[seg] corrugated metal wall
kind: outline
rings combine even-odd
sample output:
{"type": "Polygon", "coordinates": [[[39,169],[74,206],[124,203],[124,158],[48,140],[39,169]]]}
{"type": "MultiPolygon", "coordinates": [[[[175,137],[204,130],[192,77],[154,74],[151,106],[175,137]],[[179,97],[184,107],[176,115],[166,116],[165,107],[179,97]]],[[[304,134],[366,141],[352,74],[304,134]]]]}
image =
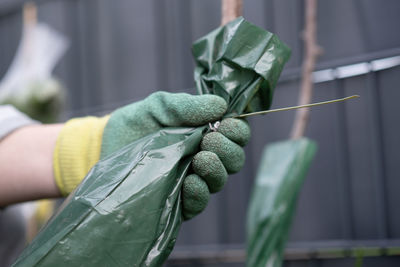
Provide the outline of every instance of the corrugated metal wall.
{"type": "MultiPolygon", "coordinates": [[[[304,255],[287,262],[287,266],[348,266],[355,262],[351,259],[328,260],[308,254],[307,260],[298,260],[315,247],[332,244],[333,240],[356,242],[379,240],[400,248],[400,213],[398,208],[400,181],[400,164],[399,87],[400,67],[392,67],[344,78],[336,67],[400,55],[400,35],[397,28],[400,22],[400,2],[395,0],[335,0],[320,0],[318,11],[318,39],[325,52],[319,59],[318,69],[329,69],[332,80],[316,84],[314,100],[318,101],[355,94],[361,95],[360,100],[314,108],[307,135],[318,142],[319,150],[299,198],[298,208],[290,238],[290,247],[302,249],[304,255]]],[[[157,90],[193,92],[193,64],[190,51],[191,43],[220,24],[220,2],[213,0],[192,1],[176,0],[157,1],[153,0],[115,0],[43,0],[39,2],[39,18],[70,38],[72,45],[55,72],[68,88],[69,100],[65,117],[104,113],[126,103],[140,99],[157,90]]],[[[245,241],[244,226],[248,199],[263,147],[267,143],[284,139],[288,136],[294,113],[286,112],[273,115],[250,118],[254,135],[247,149],[247,163],[240,173],[232,176],[224,190],[212,198],[205,212],[193,220],[183,225],[171,265],[179,264],[179,251],[189,250],[192,256],[212,251],[227,251],[232,248],[240,255],[245,241]]],[[[276,91],[273,108],[297,104],[299,69],[302,59],[303,1],[277,0],[244,0],[244,15],[248,20],[277,34],[292,48],[293,53],[276,91]]],[[[0,0],[0,76],[5,73],[19,42],[21,30],[20,0],[0,0]]],[[[364,266],[399,266],[399,257],[377,258],[364,260],[364,266]]],[[[228,259],[242,266],[242,256],[237,259],[228,259]]],[[[190,260],[192,264],[203,266],[200,261],[190,260]]]]}

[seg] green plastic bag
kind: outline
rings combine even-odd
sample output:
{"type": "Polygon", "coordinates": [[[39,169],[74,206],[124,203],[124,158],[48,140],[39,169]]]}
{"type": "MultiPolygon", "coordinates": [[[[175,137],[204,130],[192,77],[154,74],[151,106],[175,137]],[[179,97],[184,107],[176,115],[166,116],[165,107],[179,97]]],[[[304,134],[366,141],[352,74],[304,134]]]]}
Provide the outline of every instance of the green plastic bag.
{"type": "Polygon", "coordinates": [[[290,57],[290,49],[279,40],[277,36],[258,27],[246,21],[241,17],[223,27],[220,27],[194,43],[192,50],[196,61],[195,76],[196,87],[199,94],[215,94],[224,98],[229,104],[226,116],[238,115],[244,113],[265,110],[269,108],[272,102],[273,92],[284,65],[290,57]]]}
{"type": "MultiPolygon", "coordinates": [[[[182,221],[181,190],[182,182],[188,171],[192,157],[198,150],[199,144],[207,126],[196,128],[167,128],[138,140],[97,163],[79,186],[68,198],[55,215],[21,255],[13,266],[159,266],[165,261],[172,250],[182,221]]],[[[269,106],[271,99],[259,99],[263,96],[271,96],[273,87],[290,53],[289,49],[273,35],[240,18],[214,31],[194,44],[193,52],[197,65],[195,73],[198,92],[222,95],[228,102],[230,114],[241,113],[248,109],[262,110],[269,106]],[[269,61],[262,60],[265,58],[274,59],[269,61]],[[248,60],[241,58],[245,54],[248,60]],[[208,63],[203,62],[206,57],[208,63]],[[258,42],[253,41],[258,38],[258,42]]]]}
{"type": "Polygon", "coordinates": [[[254,184],[249,206],[247,218],[247,266],[252,267],[262,267],[266,266],[275,267],[282,267],[283,255],[286,241],[289,233],[290,227],[295,210],[297,197],[316,150],[317,146],[313,141],[304,138],[302,139],[279,142],[267,146],[264,150],[257,177],[254,184]]]}

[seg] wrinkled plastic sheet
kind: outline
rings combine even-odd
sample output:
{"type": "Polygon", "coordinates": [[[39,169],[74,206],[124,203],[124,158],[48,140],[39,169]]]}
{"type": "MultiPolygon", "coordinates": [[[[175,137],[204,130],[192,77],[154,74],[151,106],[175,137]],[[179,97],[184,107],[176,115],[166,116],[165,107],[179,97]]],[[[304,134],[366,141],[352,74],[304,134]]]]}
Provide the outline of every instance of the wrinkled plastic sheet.
{"type": "Polygon", "coordinates": [[[277,36],[267,31],[263,30],[239,17],[225,27],[220,27],[194,43],[192,51],[196,60],[195,76],[196,88],[200,94],[215,94],[221,96],[229,103],[229,107],[226,116],[231,116],[238,115],[244,112],[253,112],[268,109],[271,105],[274,89],[284,65],[290,56],[290,49],[279,40],[277,36]]]}
{"type": "MultiPolygon", "coordinates": [[[[18,259],[13,266],[159,266],[165,261],[172,250],[182,222],[181,189],[182,183],[189,170],[191,159],[198,150],[200,141],[207,128],[205,126],[196,128],[167,128],[139,140],[112,154],[95,165],[75,191],[71,193],[59,210],[18,259]]],[[[227,100],[229,108],[227,115],[240,114],[248,110],[263,110],[270,106],[273,87],[291,51],[273,35],[240,18],[214,31],[194,44],[193,51],[197,66],[195,72],[196,87],[199,93],[220,95],[227,100]]]]}
{"type": "Polygon", "coordinates": [[[267,266],[274,267],[278,267],[282,266],[283,257],[285,245],[289,232],[292,219],[295,213],[297,197],[302,185],[317,148],[316,144],[312,141],[305,138],[295,140],[291,140],[274,143],[267,146],[264,150],[257,176],[253,188],[249,204],[247,219],[247,266],[252,267],[262,267],[267,266]]]}

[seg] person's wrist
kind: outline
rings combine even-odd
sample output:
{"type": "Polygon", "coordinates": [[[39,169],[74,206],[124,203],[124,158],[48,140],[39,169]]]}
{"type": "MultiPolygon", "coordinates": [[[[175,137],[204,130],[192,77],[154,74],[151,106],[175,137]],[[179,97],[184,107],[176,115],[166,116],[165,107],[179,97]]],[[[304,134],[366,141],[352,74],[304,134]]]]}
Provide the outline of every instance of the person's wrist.
{"type": "Polygon", "coordinates": [[[44,198],[59,197],[60,193],[55,184],[53,173],[52,161],[52,157],[57,137],[63,125],[61,124],[53,124],[49,125],[32,125],[24,126],[14,131],[5,138],[0,141],[0,172],[2,175],[0,181],[0,206],[4,206],[20,202],[44,198]]]}

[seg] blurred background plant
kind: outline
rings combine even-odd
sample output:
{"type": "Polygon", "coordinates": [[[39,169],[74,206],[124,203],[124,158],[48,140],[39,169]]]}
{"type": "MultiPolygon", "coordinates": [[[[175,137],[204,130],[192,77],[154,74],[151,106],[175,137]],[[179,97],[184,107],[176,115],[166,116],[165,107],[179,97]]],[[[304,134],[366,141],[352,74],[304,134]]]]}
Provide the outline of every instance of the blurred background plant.
{"type": "Polygon", "coordinates": [[[46,123],[56,122],[62,110],[65,100],[65,91],[60,82],[52,76],[53,69],[65,52],[68,45],[67,39],[45,24],[37,22],[37,12],[36,5],[32,2],[27,2],[23,9],[23,28],[22,35],[19,46],[12,63],[0,83],[0,104],[10,104],[31,117],[36,120],[46,123]]]}
{"type": "MultiPolygon", "coordinates": [[[[65,106],[66,95],[66,91],[62,84],[57,78],[52,75],[55,66],[66,52],[68,45],[68,41],[66,37],[56,31],[46,24],[38,22],[37,15],[37,8],[35,2],[26,2],[22,9],[22,33],[17,50],[14,57],[5,74],[0,82],[0,105],[12,105],[33,119],[43,123],[53,123],[57,122],[65,106]]],[[[53,213],[56,202],[55,200],[40,200],[17,205],[13,208],[22,210],[26,226],[26,233],[27,241],[31,241],[41,228],[47,221],[53,213]]]]}

